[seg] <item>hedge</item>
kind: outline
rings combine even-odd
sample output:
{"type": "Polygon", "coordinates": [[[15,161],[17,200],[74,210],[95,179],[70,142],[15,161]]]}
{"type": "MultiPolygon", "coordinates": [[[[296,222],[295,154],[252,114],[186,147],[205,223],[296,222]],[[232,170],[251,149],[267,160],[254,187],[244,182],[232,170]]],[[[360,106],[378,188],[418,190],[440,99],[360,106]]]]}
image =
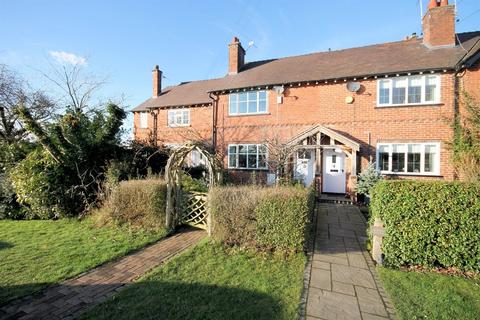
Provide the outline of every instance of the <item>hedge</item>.
{"type": "Polygon", "coordinates": [[[436,181],[381,181],[373,188],[372,195],[371,209],[372,215],[370,224],[378,217],[382,220],[385,226],[385,235],[382,245],[384,256],[384,261],[387,266],[418,265],[428,267],[454,267],[464,271],[480,271],[480,183],[471,183],[436,181]]]}
{"type": "Polygon", "coordinates": [[[146,230],[158,231],[165,229],[166,190],[167,190],[165,181],[158,179],[146,179],[144,180],[133,180],[120,182],[113,190],[97,214],[97,221],[101,223],[114,223],[120,225],[126,225],[135,228],[140,228],[146,230]]]}
{"type": "Polygon", "coordinates": [[[210,194],[210,203],[213,223],[212,236],[216,239],[230,245],[246,246],[289,251],[298,251],[303,249],[305,244],[314,204],[314,194],[312,190],[299,187],[266,188],[257,186],[238,186],[234,187],[219,187],[212,190],[210,194]]]}

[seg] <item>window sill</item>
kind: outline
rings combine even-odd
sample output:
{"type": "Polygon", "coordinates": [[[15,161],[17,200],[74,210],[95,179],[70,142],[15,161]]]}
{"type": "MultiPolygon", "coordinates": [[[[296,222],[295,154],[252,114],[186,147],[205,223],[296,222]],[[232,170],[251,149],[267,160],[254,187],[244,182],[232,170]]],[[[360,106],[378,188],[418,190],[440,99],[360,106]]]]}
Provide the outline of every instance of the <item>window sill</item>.
{"type": "Polygon", "coordinates": [[[444,105],[444,103],[438,102],[436,103],[426,103],[406,104],[401,104],[381,105],[376,105],[375,109],[393,108],[406,107],[435,107],[444,105]]]}
{"type": "Polygon", "coordinates": [[[240,168],[228,167],[228,170],[241,171],[268,171],[268,168],[240,168]]]}
{"type": "Polygon", "coordinates": [[[272,113],[266,112],[262,113],[258,113],[244,114],[239,114],[233,115],[229,114],[228,117],[241,117],[252,116],[256,116],[269,115],[272,113]]]}
{"type": "Polygon", "coordinates": [[[191,127],[191,125],[189,124],[187,125],[176,125],[172,126],[168,125],[165,127],[170,128],[180,128],[191,127]]]}
{"type": "Polygon", "coordinates": [[[399,172],[386,172],[382,171],[380,172],[382,175],[393,176],[409,176],[428,177],[443,177],[443,176],[437,173],[417,173],[399,172]]]}

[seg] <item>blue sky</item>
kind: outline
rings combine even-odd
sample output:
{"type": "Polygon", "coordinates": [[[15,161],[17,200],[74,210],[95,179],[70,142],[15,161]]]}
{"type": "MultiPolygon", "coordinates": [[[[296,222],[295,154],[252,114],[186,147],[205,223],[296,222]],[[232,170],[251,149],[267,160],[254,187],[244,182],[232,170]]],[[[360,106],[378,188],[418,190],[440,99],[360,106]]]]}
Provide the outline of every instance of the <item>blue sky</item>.
{"type": "MultiPolygon", "coordinates": [[[[255,41],[255,46],[248,49],[246,59],[250,61],[352,47],[399,40],[414,32],[421,33],[419,0],[385,1],[376,0],[296,1],[279,0],[271,1],[238,0],[168,1],[85,0],[81,1],[37,0],[3,0],[0,9],[0,63],[5,63],[19,72],[36,87],[48,89],[48,85],[39,74],[37,69],[48,71],[54,58],[50,52],[59,52],[64,59],[85,59],[85,70],[108,78],[108,82],[100,94],[103,99],[125,95],[127,108],[133,108],[151,95],[151,70],[157,63],[165,74],[164,85],[171,85],[182,81],[221,77],[227,72],[227,45],[236,34],[246,47],[249,41],[255,41]]],[[[480,3],[476,0],[457,0],[460,21],[457,25],[457,32],[480,30],[480,3]]],[[[423,0],[424,11],[428,1],[423,0]]],[[[131,128],[131,119],[126,127],[131,128]]]]}

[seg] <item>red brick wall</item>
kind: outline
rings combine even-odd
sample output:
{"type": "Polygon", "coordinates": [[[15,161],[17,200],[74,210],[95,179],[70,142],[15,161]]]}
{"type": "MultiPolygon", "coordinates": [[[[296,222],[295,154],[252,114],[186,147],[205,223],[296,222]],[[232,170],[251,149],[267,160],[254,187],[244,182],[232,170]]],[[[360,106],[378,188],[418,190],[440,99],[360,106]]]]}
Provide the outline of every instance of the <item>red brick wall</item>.
{"type": "Polygon", "coordinates": [[[452,131],[447,121],[453,117],[453,74],[441,74],[442,97],[440,105],[430,106],[391,107],[376,108],[377,87],[376,80],[369,80],[361,81],[362,88],[358,94],[353,94],[347,91],[344,83],[338,83],[287,87],[284,94],[283,103],[277,106],[275,92],[269,91],[269,115],[233,116],[228,116],[228,95],[220,96],[218,108],[218,148],[225,154],[228,143],[260,143],[265,140],[277,136],[285,140],[292,138],[301,132],[315,125],[319,124],[334,129],[360,143],[361,166],[364,167],[368,161],[368,132],[371,137],[371,156],[375,158],[375,149],[377,142],[396,141],[400,142],[441,141],[441,175],[448,179],[453,179],[453,169],[449,161],[450,155],[445,142],[450,140],[452,136],[452,131]],[[351,94],[355,100],[352,104],[345,103],[345,98],[351,94]]]}
{"type": "MultiPolygon", "coordinates": [[[[194,107],[190,108],[190,126],[186,127],[182,127],[172,128],[167,126],[168,113],[167,109],[155,110],[158,112],[157,119],[157,140],[159,144],[170,144],[180,143],[191,140],[191,141],[206,140],[211,141],[212,135],[212,105],[201,107],[194,107]]],[[[153,116],[149,115],[148,129],[139,128],[139,122],[140,116],[138,112],[134,112],[134,133],[135,139],[146,141],[153,130],[153,116]]]]}

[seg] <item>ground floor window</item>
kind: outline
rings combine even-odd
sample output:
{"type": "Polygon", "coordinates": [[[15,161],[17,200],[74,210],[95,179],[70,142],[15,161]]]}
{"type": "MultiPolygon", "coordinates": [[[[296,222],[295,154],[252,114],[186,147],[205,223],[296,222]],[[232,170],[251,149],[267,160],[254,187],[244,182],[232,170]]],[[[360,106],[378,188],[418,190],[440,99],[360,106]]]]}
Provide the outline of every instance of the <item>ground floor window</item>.
{"type": "Polygon", "coordinates": [[[440,172],[440,143],[436,142],[428,142],[426,143],[379,143],[377,146],[377,167],[382,173],[391,174],[411,174],[438,175],[440,172]]]}
{"type": "Polygon", "coordinates": [[[234,169],[267,169],[267,150],[265,145],[259,144],[230,144],[228,147],[228,167],[234,169]]]}

